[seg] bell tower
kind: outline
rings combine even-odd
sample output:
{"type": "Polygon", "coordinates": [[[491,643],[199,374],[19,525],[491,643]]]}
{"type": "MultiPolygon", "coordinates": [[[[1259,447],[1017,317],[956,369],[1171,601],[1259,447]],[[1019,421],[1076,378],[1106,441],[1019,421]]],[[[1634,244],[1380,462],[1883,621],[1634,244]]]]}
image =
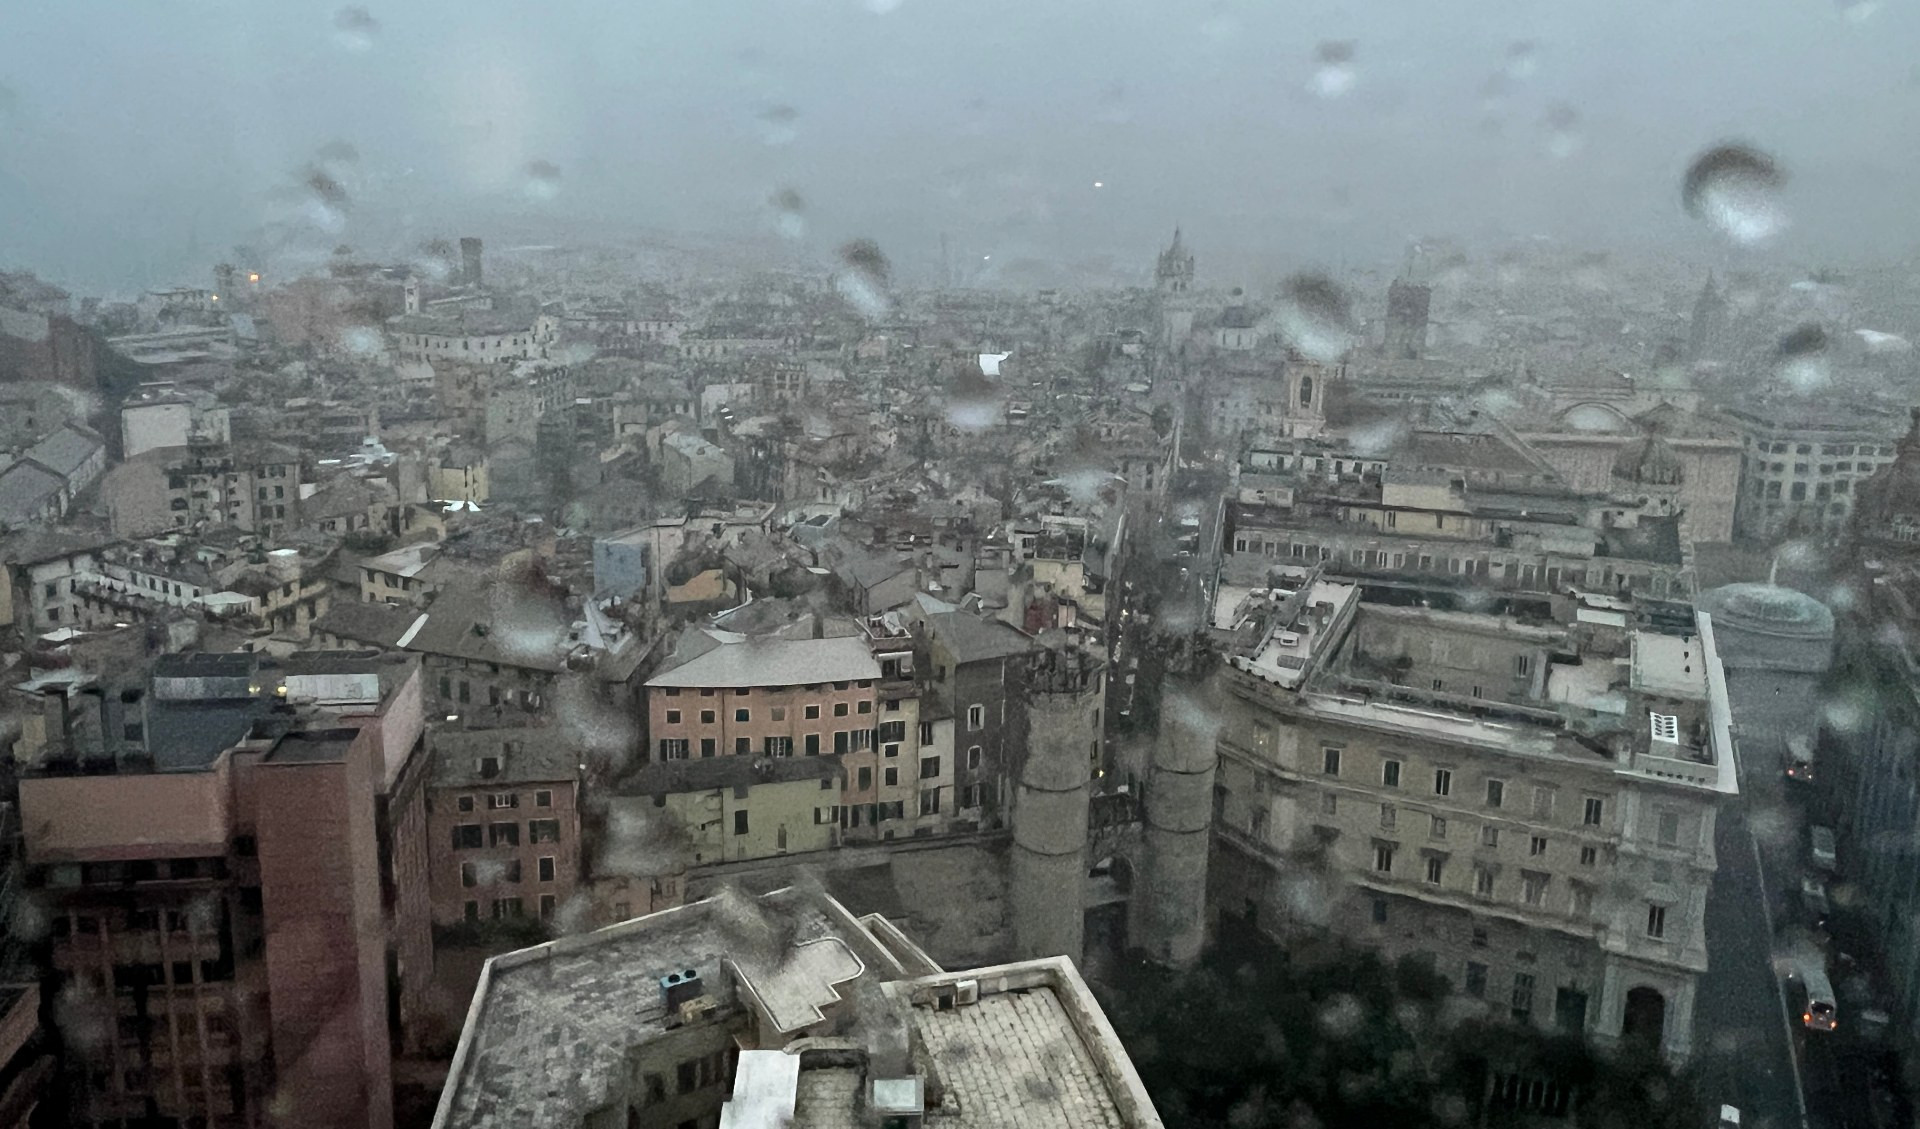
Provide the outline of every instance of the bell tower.
{"type": "Polygon", "coordinates": [[[1162,342],[1168,348],[1177,350],[1191,332],[1194,320],[1191,291],[1195,275],[1195,257],[1183,244],[1181,229],[1176,226],[1171,244],[1160,253],[1155,270],[1155,283],[1162,342]]]}

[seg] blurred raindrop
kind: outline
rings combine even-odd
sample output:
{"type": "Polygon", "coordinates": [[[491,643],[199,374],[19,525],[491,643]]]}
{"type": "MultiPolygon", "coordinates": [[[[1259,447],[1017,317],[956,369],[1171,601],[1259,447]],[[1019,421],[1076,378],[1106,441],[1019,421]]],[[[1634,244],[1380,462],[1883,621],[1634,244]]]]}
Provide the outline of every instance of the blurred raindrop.
{"type": "Polygon", "coordinates": [[[351,209],[351,199],[345,187],[336,177],[318,165],[311,165],[301,175],[301,185],[305,195],[305,209],[307,217],[317,226],[330,233],[336,233],[344,229],[351,209]]]}
{"type": "Polygon", "coordinates": [[[1334,363],[1343,357],[1353,346],[1354,328],[1350,300],[1337,284],[1323,274],[1305,273],[1290,277],[1283,283],[1275,316],[1287,343],[1307,358],[1322,363],[1334,363]]]}
{"type": "Polygon", "coordinates": [[[336,139],[321,146],[316,153],[316,159],[321,165],[331,167],[343,167],[357,164],[360,158],[357,148],[347,141],[336,139]]]}
{"type": "Polygon", "coordinates": [[[783,238],[797,241],[806,235],[805,202],[801,195],[792,187],[785,187],[775,191],[768,201],[775,213],[777,229],[783,238]]]}
{"type": "Polygon", "coordinates": [[[1323,41],[1315,51],[1316,69],[1308,88],[1317,96],[1324,99],[1338,98],[1350,91],[1357,80],[1354,59],[1357,45],[1352,41],[1323,41]]]}
{"type": "Polygon", "coordinates": [[[836,286],[840,293],[866,317],[875,318],[885,316],[891,305],[888,294],[891,278],[890,264],[876,242],[866,237],[847,242],[839,249],[838,258],[847,269],[836,276],[836,286]]]}
{"type": "Polygon", "coordinates": [[[864,5],[869,12],[878,15],[886,15],[898,9],[902,4],[904,0],[864,0],[864,5]]]}
{"type": "Polygon", "coordinates": [[[558,166],[547,160],[535,160],[528,163],[523,170],[525,194],[531,199],[538,201],[550,201],[559,194],[563,174],[558,166]]]}
{"type": "Polygon", "coordinates": [[[370,326],[349,326],[342,329],[339,336],[340,346],[345,352],[362,357],[373,357],[382,354],[385,350],[384,338],[378,329],[370,326]]]}
{"type": "Polygon", "coordinates": [[[1869,21],[1879,12],[1881,5],[1879,0],[1839,0],[1839,10],[1843,19],[1850,23],[1859,24],[1869,21]]]}
{"type": "Polygon", "coordinates": [[[1695,159],[1686,172],[1682,187],[1682,201],[1689,214],[1703,221],[1722,236],[1739,245],[1751,246],[1768,240],[1787,227],[1788,219],[1779,197],[1787,176],[1772,157],[1742,144],[1724,144],[1711,149],[1695,159]]]}
{"type": "Polygon", "coordinates": [[[1777,377],[1798,391],[1805,392],[1824,386],[1831,378],[1829,359],[1830,338],[1825,329],[1815,322],[1799,326],[1780,340],[1774,351],[1774,366],[1777,377]]]}
{"type": "Polygon", "coordinates": [[[761,128],[763,143],[772,146],[783,146],[791,144],[797,137],[797,123],[800,112],[793,106],[782,103],[769,106],[756,116],[761,128]]]}
{"type": "Polygon", "coordinates": [[[1538,68],[1538,47],[1532,40],[1521,40],[1511,44],[1507,51],[1504,72],[1507,77],[1516,81],[1528,79],[1536,73],[1538,68]]]}
{"type": "Polygon", "coordinates": [[[1546,150],[1553,159],[1564,160],[1576,154],[1583,146],[1584,140],[1580,131],[1580,117],[1576,110],[1564,103],[1558,103],[1548,109],[1543,122],[1547,134],[1546,150]]]}
{"type": "Polygon", "coordinates": [[[379,31],[381,25],[363,6],[346,6],[335,12],[332,23],[335,41],[352,51],[363,52],[370,50],[379,31]]]}
{"type": "Polygon", "coordinates": [[[1367,1013],[1360,1001],[1350,993],[1336,993],[1321,1010],[1318,1016],[1319,1027],[1326,1033],[1336,1038],[1346,1038],[1358,1033],[1364,1022],[1367,1013]]]}
{"type": "Polygon", "coordinates": [[[1855,329],[1854,333],[1861,341],[1867,353],[1871,355],[1881,355],[1904,354],[1912,351],[1913,346],[1907,338],[1895,334],[1865,329],[1855,329]]]}

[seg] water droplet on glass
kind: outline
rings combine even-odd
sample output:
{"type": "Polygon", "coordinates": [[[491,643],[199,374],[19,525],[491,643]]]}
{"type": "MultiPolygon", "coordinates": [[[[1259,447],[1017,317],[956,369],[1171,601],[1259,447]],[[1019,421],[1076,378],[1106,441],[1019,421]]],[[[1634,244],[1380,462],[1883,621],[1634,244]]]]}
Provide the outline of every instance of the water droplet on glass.
{"type": "Polygon", "coordinates": [[[363,6],[350,6],[339,9],[335,14],[332,22],[335,40],[349,50],[363,52],[371,49],[380,27],[379,23],[363,6]]]}
{"type": "Polygon", "coordinates": [[[536,201],[550,201],[559,194],[562,178],[561,170],[557,165],[545,160],[535,160],[528,163],[523,170],[524,190],[527,197],[536,201]]]}
{"type": "Polygon", "coordinates": [[[763,143],[772,146],[783,146],[791,144],[797,137],[797,122],[800,115],[795,107],[783,103],[770,106],[760,112],[757,117],[761,130],[763,143]]]}
{"type": "Polygon", "coordinates": [[[836,276],[836,289],[867,318],[883,317],[891,307],[888,293],[891,271],[890,263],[877,244],[871,239],[862,238],[850,241],[839,249],[838,256],[845,269],[836,276]]]}
{"type": "Polygon", "coordinates": [[[324,144],[316,153],[316,160],[323,165],[343,168],[357,164],[359,160],[359,154],[357,148],[347,141],[337,139],[324,144]]]}
{"type": "Polygon", "coordinates": [[[1517,81],[1528,79],[1536,73],[1538,66],[1538,50],[1536,44],[1528,39],[1512,43],[1507,50],[1504,72],[1507,77],[1517,81]]]}
{"type": "Polygon", "coordinates": [[[1309,85],[1309,90],[1321,99],[1334,99],[1346,94],[1355,84],[1357,77],[1353,62],[1357,45],[1352,41],[1325,41],[1316,50],[1316,71],[1309,85]]]}
{"type": "Polygon", "coordinates": [[[1805,392],[1824,386],[1830,379],[1829,353],[1830,337],[1821,325],[1809,323],[1798,327],[1780,340],[1775,349],[1774,364],[1778,377],[1797,391],[1805,392]]]}
{"type": "Polygon", "coordinates": [[[1583,139],[1579,130],[1580,120],[1578,113],[1570,106],[1563,103],[1549,107],[1543,123],[1547,132],[1546,149],[1550,156],[1558,160],[1567,159],[1579,151],[1583,145],[1583,139]]]}
{"type": "Polygon", "coordinates": [[[355,356],[372,357],[381,354],[385,348],[384,340],[379,330],[369,326],[349,326],[340,331],[340,346],[346,352],[355,356]]]}
{"type": "Polygon", "coordinates": [[[805,202],[802,196],[792,187],[784,187],[777,190],[769,197],[768,206],[773,210],[776,229],[783,238],[794,241],[802,240],[806,235],[805,202]]]}
{"type": "Polygon", "coordinates": [[[1859,337],[1868,355],[1884,355],[1903,354],[1912,351],[1912,343],[1906,338],[1896,334],[1866,329],[1857,329],[1853,332],[1859,337]]]}
{"type": "Polygon", "coordinates": [[[902,4],[904,0],[865,0],[865,6],[868,11],[877,15],[886,15],[898,9],[902,4]]]}
{"type": "Polygon", "coordinates": [[[1867,22],[1877,14],[1881,6],[1879,0],[1840,0],[1839,7],[1842,18],[1850,23],[1859,24],[1867,22]]]}
{"type": "Polygon", "coordinates": [[[1340,287],[1322,274],[1308,273],[1292,276],[1283,283],[1275,316],[1279,329],[1289,345],[1307,358],[1323,363],[1335,363],[1352,348],[1354,331],[1350,300],[1340,287]]]}
{"type": "Polygon", "coordinates": [[[307,167],[301,175],[306,216],[317,226],[330,233],[337,233],[345,227],[351,208],[351,199],[344,185],[329,172],[317,165],[307,167]]]}
{"type": "Polygon", "coordinates": [[[1779,198],[1787,176],[1771,157],[1743,144],[1728,144],[1715,147],[1698,157],[1687,170],[1682,187],[1682,201],[1688,213],[1707,223],[1720,234],[1735,243],[1748,246],[1766,241],[1787,227],[1788,220],[1779,198]]]}

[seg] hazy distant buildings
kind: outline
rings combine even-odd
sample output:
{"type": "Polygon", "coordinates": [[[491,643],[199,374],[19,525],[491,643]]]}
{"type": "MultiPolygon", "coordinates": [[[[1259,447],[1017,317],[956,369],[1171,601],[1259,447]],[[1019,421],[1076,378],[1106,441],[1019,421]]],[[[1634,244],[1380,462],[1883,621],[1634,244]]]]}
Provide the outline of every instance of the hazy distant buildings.
{"type": "Polygon", "coordinates": [[[1383,346],[1383,353],[1391,359],[1416,360],[1423,356],[1427,343],[1431,290],[1424,285],[1398,279],[1389,284],[1383,346]]]}
{"type": "Polygon", "coordinates": [[[1834,406],[1795,398],[1761,400],[1723,410],[1727,418],[1741,430],[1744,455],[1735,526],[1742,537],[1764,543],[1795,536],[1833,538],[1848,528],[1855,490],[1882,467],[1892,463],[1904,420],[1863,405],[1834,406]]]}

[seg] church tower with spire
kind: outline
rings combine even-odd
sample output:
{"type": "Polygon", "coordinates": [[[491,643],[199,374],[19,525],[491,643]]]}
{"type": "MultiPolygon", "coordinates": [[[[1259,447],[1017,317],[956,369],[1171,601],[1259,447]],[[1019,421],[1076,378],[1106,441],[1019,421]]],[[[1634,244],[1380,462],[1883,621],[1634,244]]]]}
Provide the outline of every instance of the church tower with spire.
{"type": "Polygon", "coordinates": [[[1181,229],[1176,226],[1171,244],[1160,253],[1156,266],[1155,281],[1162,342],[1168,349],[1177,351],[1191,333],[1194,320],[1192,287],[1195,276],[1195,257],[1183,244],[1181,229]]]}

